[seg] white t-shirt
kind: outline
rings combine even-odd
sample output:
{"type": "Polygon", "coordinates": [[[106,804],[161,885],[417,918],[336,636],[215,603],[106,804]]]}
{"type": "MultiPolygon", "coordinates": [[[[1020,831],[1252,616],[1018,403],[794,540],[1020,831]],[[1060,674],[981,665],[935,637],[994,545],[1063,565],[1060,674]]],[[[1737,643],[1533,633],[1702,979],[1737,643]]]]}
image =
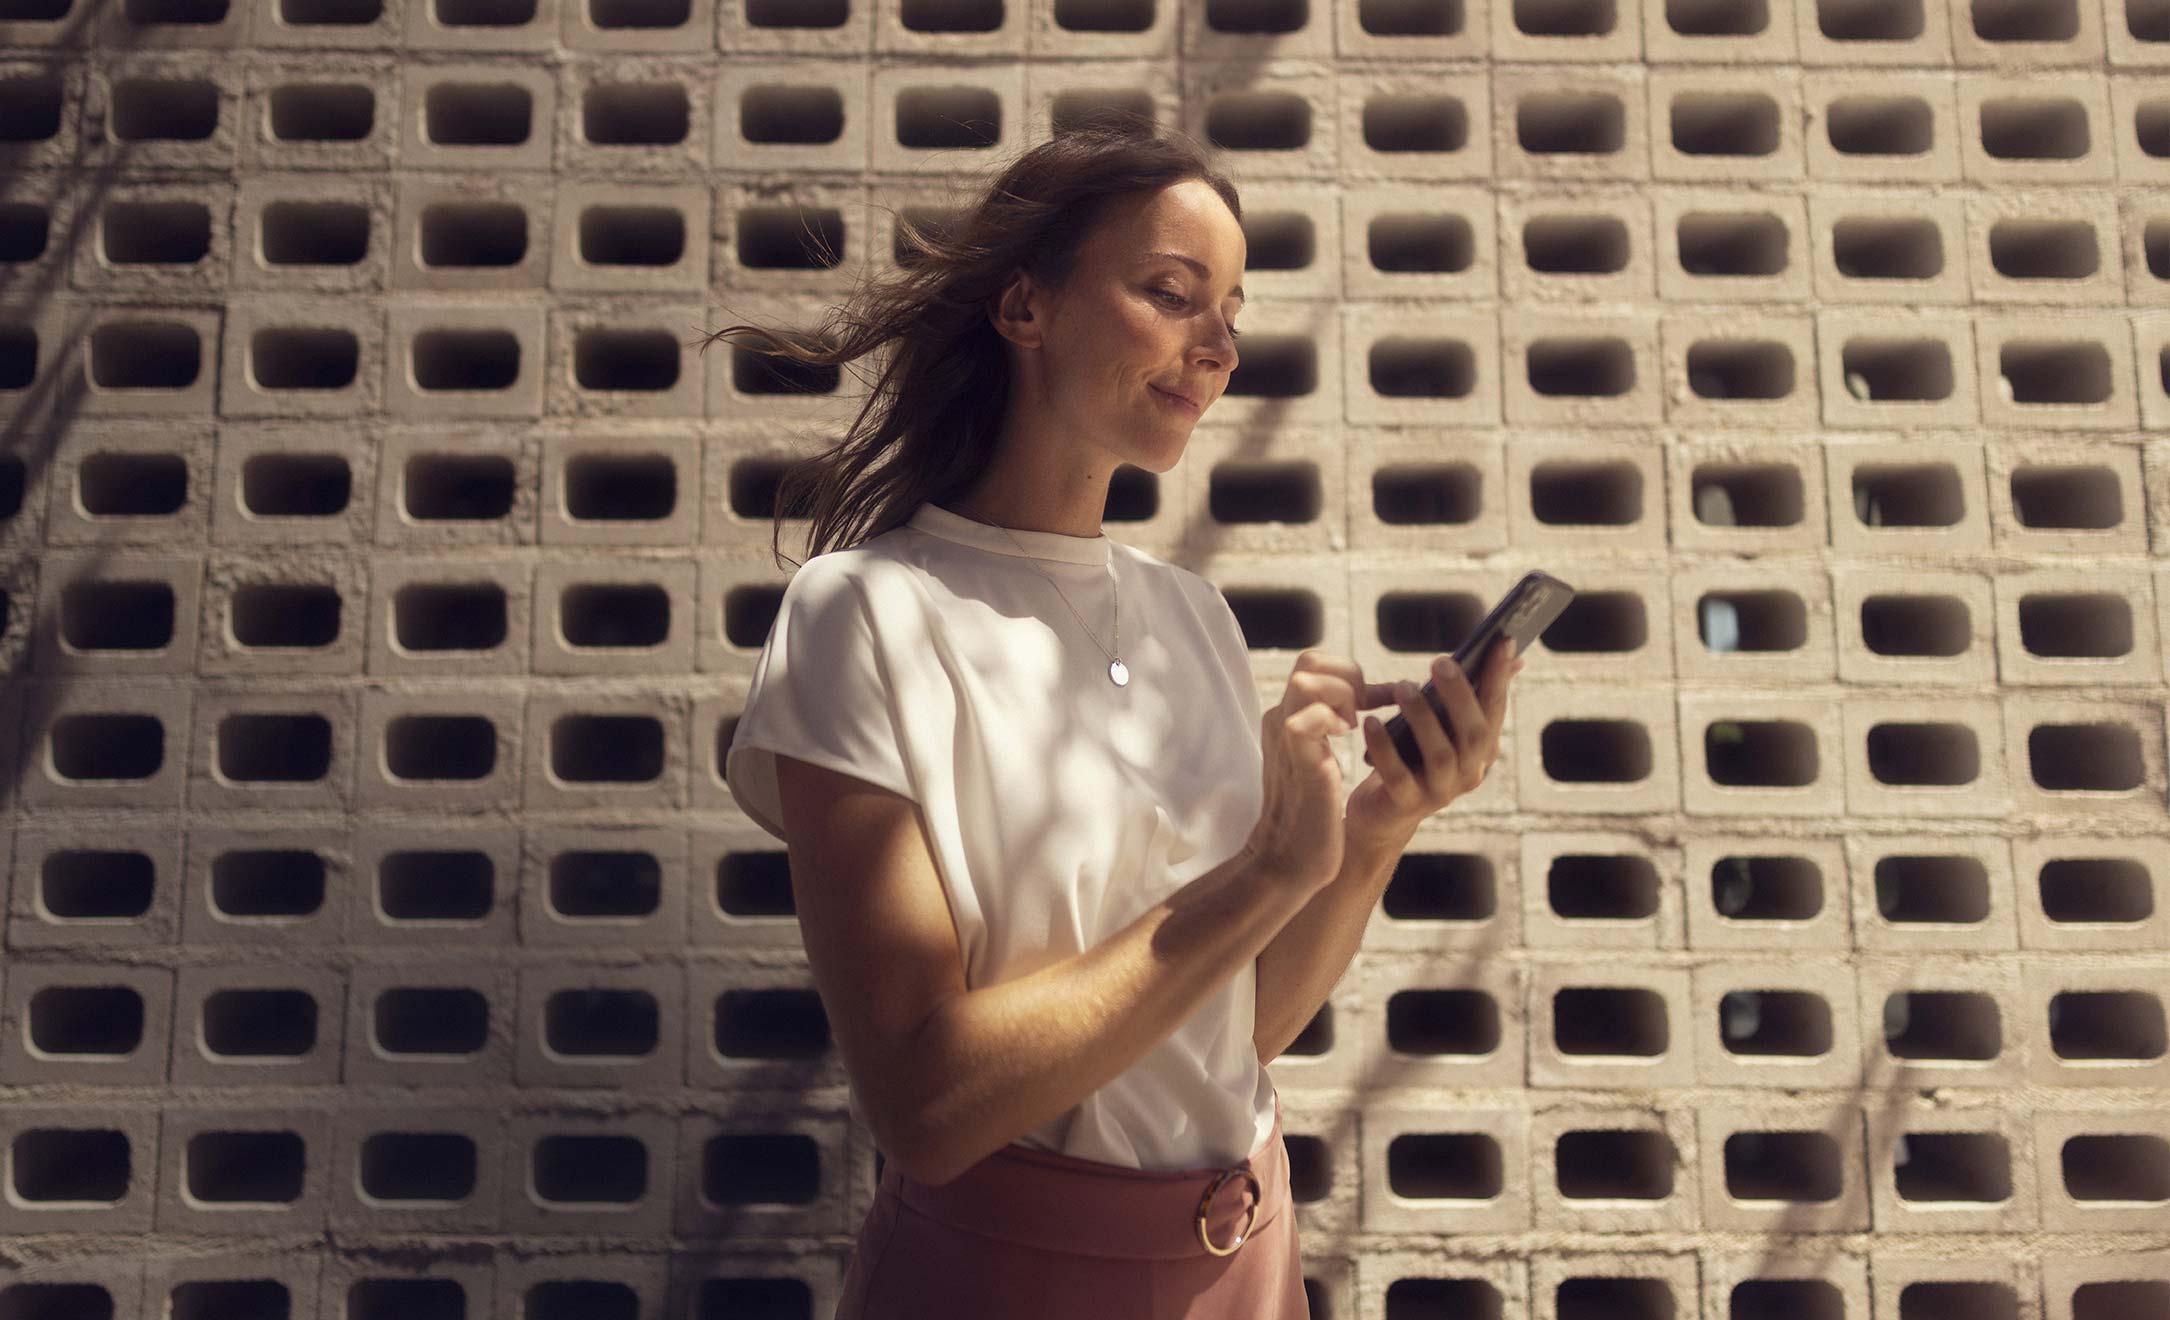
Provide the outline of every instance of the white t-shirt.
{"type": "MultiPolygon", "coordinates": [[[[998,528],[924,502],[905,525],[804,562],[789,581],[727,753],[726,780],[743,812],[781,840],[774,751],[869,780],[919,803],[959,938],[968,989],[1005,982],[1087,950],[1131,923],[1157,901],[1241,850],[1263,808],[1260,708],[1240,627],[1218,589],[1198,575],[1108,538],[998,528]],[[1117,643],[1108,564],[1120,577],[1121,630],[1117,643]],[[1108,650],[1128,666],[1128,685],[1111,681],[1108,650]]],[[[1167,1171],[1237,1164],[1272,1134],[1275,1090],[1255,1051],[1255,965],[1246,967],[1163,1043],[1068,1113],[1015,1144],[1127,1167],[1167,1171]]]]}

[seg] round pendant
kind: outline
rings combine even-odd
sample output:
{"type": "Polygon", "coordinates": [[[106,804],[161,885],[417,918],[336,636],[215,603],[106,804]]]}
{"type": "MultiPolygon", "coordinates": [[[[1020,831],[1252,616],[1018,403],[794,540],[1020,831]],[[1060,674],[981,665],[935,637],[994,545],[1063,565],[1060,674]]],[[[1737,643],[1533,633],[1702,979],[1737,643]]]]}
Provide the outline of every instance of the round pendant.
{"type": "Polygon", "coordinates": [[[1128,681],[1128,669],[1120,660],[1114,660],[1109,667],[1110,677],[1117,686],[1126,686],[1128,681]]]}

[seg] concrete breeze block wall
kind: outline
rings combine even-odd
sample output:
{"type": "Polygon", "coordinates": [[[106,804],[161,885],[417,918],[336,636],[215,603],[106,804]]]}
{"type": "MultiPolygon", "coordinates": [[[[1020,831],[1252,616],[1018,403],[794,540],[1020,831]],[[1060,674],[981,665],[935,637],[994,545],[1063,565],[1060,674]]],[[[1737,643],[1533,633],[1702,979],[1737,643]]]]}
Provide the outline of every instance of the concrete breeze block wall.
{"type": "Polygon", "coordinates": [[[826,1320],[878,1175],[798,942],[785,854],[733,807],[718,770],[786,578],[767,555],[776,475],[852,417],[850,392],[696,342],[729,319],[811,328],[864,271],[896,263],[895,213],[935,224],[987,167],[1099,105],[1125,106],[1206,140],[1243,188],[1250,259],[1243,363],[1177,471],[1118,474],[1108,532],[1209,577],[1244,623],[1263,705],[1307,646],[1413,677],[1531,567],[1582,589],[1520,677],[1496,774],[1421,831],[1332,999],[1272,1072],[1283,1095],[1312,1314],[1324,1320],[2133,1320],[2170,1315],[2170,811],[2170,2],[2135,0],[0,0],[0,862],[8,881],[0,992],[0,1315],[108,1320],[826,1320]]]}

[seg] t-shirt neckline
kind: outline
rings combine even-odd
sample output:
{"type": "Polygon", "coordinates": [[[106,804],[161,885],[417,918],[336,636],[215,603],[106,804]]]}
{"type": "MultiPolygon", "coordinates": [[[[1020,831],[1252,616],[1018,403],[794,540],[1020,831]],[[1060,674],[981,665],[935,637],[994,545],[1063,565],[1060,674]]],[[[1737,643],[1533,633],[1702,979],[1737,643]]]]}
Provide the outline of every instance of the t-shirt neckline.
{"type": "Polygon", "coordinates": [[[1111,539],[1104,533],[1089,538],[1029,529],[999,528],[953,512],[930,501],[921,503],[906,525],[946,540],[1005,555],[1106,567],[1111,559],[1111,539]]]}

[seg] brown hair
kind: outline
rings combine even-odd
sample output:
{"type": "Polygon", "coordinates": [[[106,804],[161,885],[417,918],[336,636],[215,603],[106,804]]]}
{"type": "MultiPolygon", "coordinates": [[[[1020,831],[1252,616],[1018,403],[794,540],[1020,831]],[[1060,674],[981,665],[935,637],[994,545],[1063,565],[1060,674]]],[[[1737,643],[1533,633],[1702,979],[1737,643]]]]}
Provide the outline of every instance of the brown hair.
{"type": "Polygon", "coordinates": [[[781,567],[782,519],[810,509],[809,558],[868,539],[905,522],[922,502],[943,500],[967,487],[991,459],[1008,392],[1006,343],[988,320],[989,307],[1020,267],[1045,286],[1058,287],[1070,274],[1076,252],[1111,198],[1198,178],[1213,187],[1241,223],[1236,185],[1212,168],[1195,140],[1124,112],[1098,112],[1021,154],[940,234],[930,234],[897,215],[897,230],[910,252],[898,275],[863,283],[810,334],[739,323],[708,334],[700,346],[743,332],[763,342],[760,352],[815,366],[837,366],[893,346],[844,440],[819,454],[791,465],[779,481],[771,549],[781,567]]]}

